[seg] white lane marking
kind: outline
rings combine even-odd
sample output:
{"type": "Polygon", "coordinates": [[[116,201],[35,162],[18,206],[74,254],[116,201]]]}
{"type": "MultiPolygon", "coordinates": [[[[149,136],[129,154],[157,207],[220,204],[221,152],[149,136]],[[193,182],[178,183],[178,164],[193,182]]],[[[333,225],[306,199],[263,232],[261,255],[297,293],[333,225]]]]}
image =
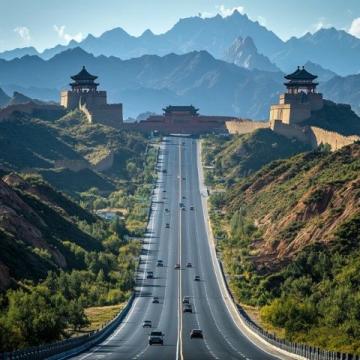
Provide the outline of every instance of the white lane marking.
{"type": "MultiPolygon", "coordinates": [[[[182,209],[178,208],[179,214],[179,235],[178,239],[179,249],[179,261],[180,267],[178,275],[178,333],[176,357],[177,360],[183,360],[182,335],[182,326],[183,328],[182,319],[181,303],[182,291],[182,261],[181,256],[182,228],[182,209]]],[[[182,159],[181,156],[181,139],[179,139],[179,203],[182,202],[182,181],[181,163],[182,159]]]]}

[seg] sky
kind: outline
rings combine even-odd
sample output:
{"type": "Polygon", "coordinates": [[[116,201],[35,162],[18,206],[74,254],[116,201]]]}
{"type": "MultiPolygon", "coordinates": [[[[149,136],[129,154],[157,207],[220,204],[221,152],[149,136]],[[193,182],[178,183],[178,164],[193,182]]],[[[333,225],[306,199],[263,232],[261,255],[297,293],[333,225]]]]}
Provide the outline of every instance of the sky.
{"type": "Polygon", "coordinates": [[[263,25],[274,32],[285,41],[292,36],[301,36],[307,32],[314,32],[322,27],[334,27],[345,30],[360,38],[360,0],[60,0],[0,0],[0,51],[27,46],[35,46],[39,51],[60,44],[66,44],[72,39],[79,41],[90,33],[96,36],[115,27],[121,27],[129,33],[137,36],[147,29],[151,29],[156,34],[162,33],[168,30],[181,18],[193,16],[211,17],[219,13],[223,16],[229,16],[234,9],[246,14],[253,20],[259,21],[263,25]]]}

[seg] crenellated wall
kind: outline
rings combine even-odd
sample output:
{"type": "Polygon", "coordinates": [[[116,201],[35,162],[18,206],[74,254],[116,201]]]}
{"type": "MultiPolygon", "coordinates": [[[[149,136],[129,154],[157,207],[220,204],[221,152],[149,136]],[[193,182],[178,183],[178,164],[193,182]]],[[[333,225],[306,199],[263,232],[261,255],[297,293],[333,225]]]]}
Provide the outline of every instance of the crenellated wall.
{"type": "Polygon", "coordinates": [[[265,128],[269,128],[269,123],[267,122],[259,122],[247,120],[234,120],[230,121],[226,121],[225,125],[227,129],[230,134],[245,134],[250,133],[258,129],[265,128]]]}
{"type": "Polygon", "coordinates": [[[315,148],[321,144],[329,144],[332,150],[334,151],[360,140],[360,136],[354,135],[349,136],[345,136],[335,132],[330,131],[317,127],[311,126],[311,143],[315,148]]]}

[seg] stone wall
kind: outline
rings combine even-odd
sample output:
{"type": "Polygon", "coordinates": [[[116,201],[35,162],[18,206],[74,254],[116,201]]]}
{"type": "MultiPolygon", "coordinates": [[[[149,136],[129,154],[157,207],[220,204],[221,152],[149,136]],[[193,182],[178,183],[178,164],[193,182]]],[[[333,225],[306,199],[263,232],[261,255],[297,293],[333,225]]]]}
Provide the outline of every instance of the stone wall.
{"type": "Polygon", "coordinates": [[[95,164],[92,165],[92,168],[97,171],[105,171],[109,169],[113,166],[114,160],[114,153],[111,151],[109,154],[104,157],[99,161],[95,164]]]}
{"type": "Polygon", "coordinates": [[[234,120],[230,121],[226,121],[226,127],[227,129],[230,134],[245,134],[250,133],[258,129],[263,128],[269,128],[269,123],[267,122],[259,122],[247,120],[234,120]]]}
{"type": "Polygon", "coordinates": [[[329,131],[318,127],[310,126],[311,132],[311,144],[315,147],[321,144],[330,144],[332,151],[334,151],[360,140],[360,136],[355,135],[349,136],[345,136],[335,132],[329,131]]]}
{"type": "Polygon", "coordinates": [[[89,163],[86,161],[82,159],[77,160],[69,159],[65,159],[61,160],[56,160],[54,164],[54,167],[57,168],[65,168],[75,172],[77,172],[91,167],[89,163]]]}

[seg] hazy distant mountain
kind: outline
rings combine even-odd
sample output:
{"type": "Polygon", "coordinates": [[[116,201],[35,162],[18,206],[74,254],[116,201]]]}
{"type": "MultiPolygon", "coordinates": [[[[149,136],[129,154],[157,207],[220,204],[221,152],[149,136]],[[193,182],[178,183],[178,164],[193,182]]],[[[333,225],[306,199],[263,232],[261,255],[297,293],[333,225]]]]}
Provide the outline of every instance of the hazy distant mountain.
{"type": "Polygon", "coordinates": [[[18,48],[11,50],[5,51],[1,53],[0,54],[0,58],[3,59],[7,60],[11,60],[15,58],[20,58],[26,55],[40,55],[40,53],[33,47],[26,47],[22,48],[18,48]]]}
{"type": "MultiPolygon", "coordinates": [[[[235,11],[232,15],[224,18],[219,15],[211,18],[192,17],[179,20],[171,29],[163,34],[155,35],[148,29],[139,37],[132,36],[121,28],[116,28],[105,32],[99,37],[89,35],[79,43],[73,40],[67,45],[58,45],[53,48],[45,50],[40,56],[45,59],[49,59],[59,53],[79,46],[88,52],[97,55],[115,56],[124,59],[128,59],[148,54],[152,54],[161,56],[171,53],[183,54],[193,51],[206,50],[215,57],[221,59],[229,48],[238,37],[245,39],[250,36],[259,53],[269,58],[272,63],[285,72],[293,71],[298,66],[310,61],[334,72],[341,75],[347,75],[360,72],[360,40],[344,31],[333,28],[320,30],[313,34],[308,33],[299,38],[294,37],[284,42],[272,32],[262,26],[258,22],[250,20],[247,16],[235,11]]],[[[11,59],[28,55],[38,55],[35,48],[24,48],[0,53],[0,58],[11,59]]]]}
{"type": "Polygon", "coordinates": [[[247,37],[245,38],[237,37],[230,47],[225,53],[224,60],[250,70],[255,69],[266,71],[273,71],[277,72],[281,70],[269,60],[265,55],[259,54],[255,45],[251,37],[247,37]]]}
{"type": "Polygon", "coordinates": [[[6,105],[10,100],[11,99],[10,96],[8,96],[0,87],[0,108],[4,106],[6,106],[6,105]]]}
{"type": "MultiPolygon", "coordinates": [[[[283,43],[274,33],[268,30],[257,22],[250,20],[247,16],[235,11],[232,15],[224,18],[219,15],[209,18],[193,17],[182,19],[171,29],[164,34],[156,35],[149,30],[145,31],[141,36],[137,37],[132,36],[119,27],[103,33],[100,37],[89,36],[79,43],[72,41],[66,46],[59,45],[54,48],[45,50],[41,55],[44,59],[48,59],[68,48],[72,48],[80,46],[85,50],[95,55],[117,56],[123,59],[127,59],[148,54],[165,55],[171,53],[183,54],[192,51],[205,50],[209,52],[214,56],[218,58],[222,58],[224,53],[238,36],[245,37],[250,36],[254,41],[260,53],[267,54],[272,54],[281,50],[283,43]]],[[[18,52],[14,50],[13,58],[18,56],[18,52]]],[[[11,52],[7,52],[6,57],[10,58],[11,52]]],[[[0,58],[3,58],[3,54],[0,54],[0,58]]]]}
{"type": "Polygon", "coordinates": [[[327,82],[320,85],[320,90],[324,95],[326,97],[338,103],[343,103],[352,105],[353,110],[360,114],[360,75],[350,75],[352,76],[343,77],[337,76],[331,79],[327,82]]]}
{"type": "MultiPolygon", "coordinates": [[[[270,104],[277,100],[277,96],[282,87],[282,74],[255,70],[251,71],[223,61],[217,60],[205,51],[193,52],[182,55],[171,54],[163,57],[149,55],[127,60],[103,56],[95,57],[79,48],[75,48],[59,54],[49,60],[44,60],[36,56],[28,56],[10,61],[0,60],[0,86],[6,88],[7,84],[19,85],[30,90],[25,92],[27,96],[32,97],[31,87],[36,85],[36,89],[52,89],[51,93],[59,93],[60,89],[68,87],[70,76],[78,72],[82,65],[86,65],[89,71],[99,76],[100,88],[108,90],[109,100],[113,102],[120,101],[124,103],[125,117],[130,116],[134,117],[141,112],[149,111],[159,113],[166,104],[193,104],[200,108],[202,114],[212,114],[233,115],[261,119],[267,119],[270,104]]],[[[52,100],[59,100],[58,96],[52,100]]]]}
{"type": "Polygon", "coordinates": [[[334,77],[338,75],[334,72],[330,70],[326,69],[321,66],[310,61],[305,62],[305,67],[310,73],[318,75],[318,77],[317,81],[320,83],[323,83],[328,81],[334,77]]]}
{"type": "Polygon", "coordinates": [[[265,53],[269,57],[271,61],[275,62],[283,71],[292,71],[297,65],[301,65],[308,61],[316,63],[341,75],[346,75],[360,72],[360,39],[357,38],[342,30],[338,30],[334,28],[329,29],[322,29],[313,34],[308,33],[300,38],[293,37],[286,42],[284,47],[280,52],[271,54],[265,53]]]}

